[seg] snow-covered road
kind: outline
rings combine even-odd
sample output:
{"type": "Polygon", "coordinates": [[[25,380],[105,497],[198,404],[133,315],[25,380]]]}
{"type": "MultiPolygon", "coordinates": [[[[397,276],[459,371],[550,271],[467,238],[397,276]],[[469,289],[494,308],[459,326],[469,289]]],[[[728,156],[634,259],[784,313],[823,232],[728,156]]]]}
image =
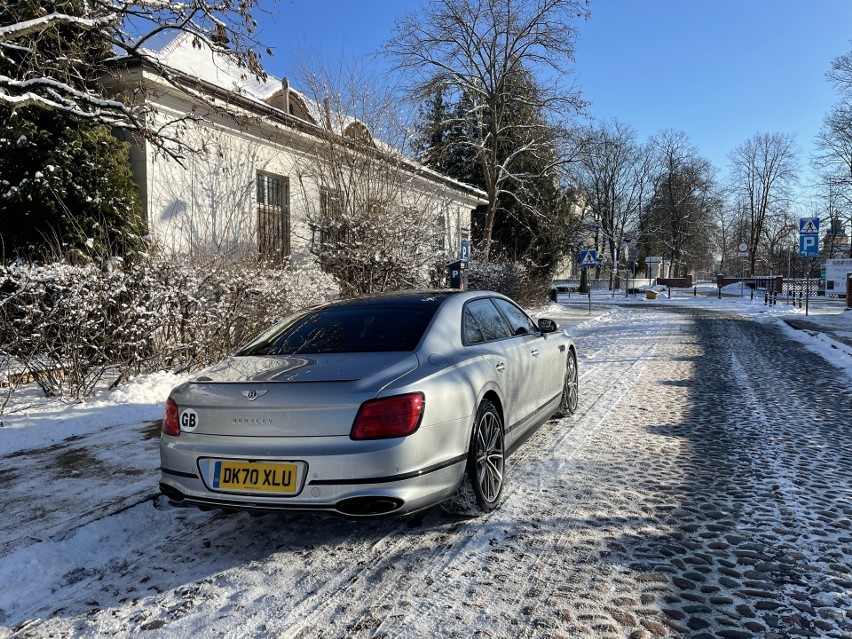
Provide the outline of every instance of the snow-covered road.
{"type": "Polygon", "coordinates": [[[805,636],[852,637],[852,396],[847,375],[792,340],[774,323],[700,309],[613,307],[586,322],[576,310],[563,312],[580,349],[580,409],[574,417],[548,422],[509,462],[509,488],[503,505],[489,516],[472,520],[454,518],[436,509],[409,520],[350,522],[320,517],[210,513],[173,509],[156,495],[158,456],[150,422],[131,421],[0,458],[3,513],[0,530],[0,637],[95,636],[194,637],[626,637],[689,636],[697,639],[805,636]]]}

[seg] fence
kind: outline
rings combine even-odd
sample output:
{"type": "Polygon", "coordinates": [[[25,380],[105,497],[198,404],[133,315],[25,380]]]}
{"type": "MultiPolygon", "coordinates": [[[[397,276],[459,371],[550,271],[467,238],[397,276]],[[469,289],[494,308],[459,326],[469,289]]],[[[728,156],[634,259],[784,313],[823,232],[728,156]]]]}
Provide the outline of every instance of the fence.
{"type": "Polygon", "coordinates": [[[807,296],[812,297],[825,293],[820,287],[821,283],[821,279],[817,278],[801,278],[799,279],[786,279],[784,282],[784,292],[789,297],[796,297],[807,296]]]}
{"type": "MultiPolygon", "coordinates": [[[[582,280],[578,279],[569,279],[553,280],[552,285],[559,293],[565,293],[578,291],[582,280]]],[[[620,285],[617,290],[623,291],[626,285],[629,288],[639,288],[643,286],[653,285],[655,280],[644,278],[632,278],[620,277],[620,285]]],[[[612,281],[608,278],[603,279],[591,279],[587,280],[587,286],[593,291],[612,290],[612,281]]]]}

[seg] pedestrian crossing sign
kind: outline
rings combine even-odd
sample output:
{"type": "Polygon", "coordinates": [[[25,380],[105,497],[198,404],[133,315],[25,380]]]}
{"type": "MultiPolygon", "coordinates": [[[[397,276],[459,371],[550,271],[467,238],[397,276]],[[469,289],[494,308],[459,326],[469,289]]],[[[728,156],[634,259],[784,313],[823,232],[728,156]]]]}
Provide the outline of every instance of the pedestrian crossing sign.
{"type": "Polygon", "coordinates": [[[812,218],[800,218],[800,234],[817,234],[819,231],[819,217],[814,217],[812,218]]]}
{"type": "Polygon", "coordinates": [[[584,250],[580,252],[580,266],[584,268],[587,267],[598,267],[597,250],[584,250]]]}

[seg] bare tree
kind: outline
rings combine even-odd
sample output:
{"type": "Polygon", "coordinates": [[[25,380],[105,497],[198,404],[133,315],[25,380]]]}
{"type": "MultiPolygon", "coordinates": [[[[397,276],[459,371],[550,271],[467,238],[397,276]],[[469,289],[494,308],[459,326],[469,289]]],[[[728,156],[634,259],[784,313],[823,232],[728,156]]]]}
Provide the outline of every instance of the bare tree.
{"type": "Polygon", "coordinates": [[[747,221],[748,240],[750,249],[750,270],[754,272],[759,253],[765,240],[765,228],[772,217],[782,215],[787,209],[792,196],[791,189],[797,178],[797,150],[791,135],[778,133],[761,133],[754,136],[737,147],[730,153],[731,169],[731,187],[743,206],[747,221]]]}
{"type": "MultiPolygon", "coordinates": [[[[827,201],[830,227],[829,231],[833,235],[842,234],[848,224],[852,235],[852,52],[834,59],[827,77],[840,94],[841,100],[824,119],[823,124],[816,138],[816,150],[811,162],[820,173],[822,178],[823,199],[827,201]]],[[[852,242],[848,252],[852,258],[852,242]]]]}
{"type": "Polygon", "coordinates": [[[591,220],[596,240],[596,246],[609,256],[614,256],[624,241],[627,233],[635,230],[638,224],[640,212],[649,194],[650,184],[646,149],[637,142],[635,130],[617,119],[587,130],[582,151],[578,159],[576,173],[591,220]]]}
{"type": "Polygon", "coordinates": [[[689,141],[685,133],[670,130],[661,132],[651,140],[650,146],[654,159],[653,191],[647,208],[643,213],[641,225],[644,246],[650,251],[659,251],[660,255],[667,257],[677,274],[708,267],[713,219],[717,217],[721,202],[715,190],[715,169],[689,141]]]}
{"type": "Polygon", "coordinates": [[[143,61],[169,81],[199,98],[205,95],[184,85],[146,48],[170,32],[184,32],[191,35],[195,44],[227,57],[244,69],[247,76],[263,76],[256,37],[257,23],[253,16],[259,0],[190,0],[179,2],[163,2],[159,0],[65,0],[58,2],[3,3],[0,7],[0,106],[15,109],[28,106],[62,112],[96,123],[133,131],[156,143],[166,135],[162,126],[156,129],[145,115],[145,104],[134,103],[132,93],[123,99],[107,89],[103,79],[116,70],[117,57],[143,61]],[[73,48],[80,40],[88,43],[85,60],[74,54],[73,48]]]}
{"type": "Polygon", "coordinates": [[[450,227],[451,217],[457,213],[448,193],[421,177],[422,167],[407,159],[405,152],[413,141],[394,94],[380,76],[358,65],[341,62],[335,67],[322,64],[317,55],[301,54],[300,83],[307,91],[307,106],[319,128],[297,170],[297,178],[308,220],[309,246],[325,270],[337,277],[347,295],[438,284],[443,282],[449,247],[457,245],[458,235],[450,227]]]}
{"type": "Polygon", "coordinates": [[[832,68],[827,72],[826,77],[842,97],[848,99],[852,98],[852,51],[840,56],[839,56],[832,61],[832,68]]]}
{"type": "MultiPolygon", "coordinates": [[[[527,154],[541,152],[544,157],[552,150],[553,134],[539,135],[535,130],[566,119],[583,105],[577,94],[564,85],[573,58],[575,37],[574,20],[588,16],[587,0],[435,0],[424,7],[425,15],[410,14],[397,22],[394,36],[385,44],[385,51],[395,58],[409,79],[412,94],[419,102],[439,90],[446,97],[456,96],[455,102],[468,105],[468,111],[458,118],[465,122],[475,122],[476,126],[465,128],[466,140],[481,165],[488,202],[482,233],[481,260],[488,262],[494,225],[501,197],[508,182],[523,179],[516,172],[517,160],[527,154]],[[521,123],[507,116],[522,105],[528,105],[549,118],[537,124],[521,123]],[[537,91],[522,93],[509,90],[512,79],[522,75],[535,78],[537,91]],[[500,153],[500,142],[508,137],[523,141],[505,153],[500,153]]],[[[560,153],[544,165],[544,174],[566,159],[560,153]]]]}

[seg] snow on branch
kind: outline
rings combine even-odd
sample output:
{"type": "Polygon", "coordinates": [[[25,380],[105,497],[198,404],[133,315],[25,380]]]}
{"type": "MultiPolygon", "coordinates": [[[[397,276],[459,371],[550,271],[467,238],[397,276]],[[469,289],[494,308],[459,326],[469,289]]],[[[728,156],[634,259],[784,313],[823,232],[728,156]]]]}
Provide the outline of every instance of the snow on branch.
{"type": "Polygon", "coordinates": [[[260,0],[192,0],[173,2],[166,0],[90,0],[76,7],[80,12],[74,15],[52,11],[50,3],[33,3],[5,14],[6,24],[0,25],[0,104],[15,109],[27,107],[59,111],[94,122],[132,130],[177,159],[181,154],[182,140],[150,125],[144,116],[152,107],[138,98],[140,86],[122,86],[116,62],[142,63],[191,99],[236,116],[230,100],[220,100],[168,68],[155,49],[146,48],[170,35],[189,34],[193,47],[207,50],[242,72],[248,82],[251,76],[262,82],[267,77],[261,65],[260,45],[256,37],[258,24],[252,14],[260,0]],[[133,93],[122,97],[123,90],[133,93]]]}
{"type": "Polygon", "coordinates": [[[0,43],[8,42],[36,33],[42,32],[49,28],[58,24],[68,24],[80,29],[88,31],[107,28],[112,26],[119,20],[119,16],[114,13],[98,18],[88,19],[64,14],[55,13],[41,17],[6,26],[0,27],[0,43]]]}

